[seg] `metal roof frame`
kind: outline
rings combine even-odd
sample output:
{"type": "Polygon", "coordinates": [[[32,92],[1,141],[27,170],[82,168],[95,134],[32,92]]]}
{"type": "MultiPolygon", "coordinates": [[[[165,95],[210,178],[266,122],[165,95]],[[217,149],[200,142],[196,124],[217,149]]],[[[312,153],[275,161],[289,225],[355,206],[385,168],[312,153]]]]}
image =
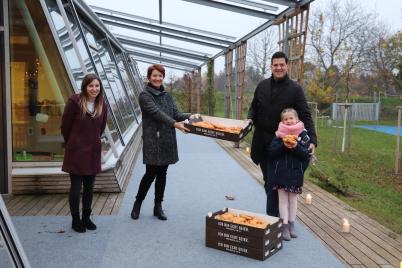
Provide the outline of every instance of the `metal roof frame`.
{"type": "Polygon", "coordinates": [[[200,45],[212,47],[220,49],[222,49],[229,46],[231,43],[225,46],[220,44],[209,42],[191,38],[187,38],[183,36],[166,33],[157,30],[153,30],[139,27],[122,23],[103,19],[102,21],[106,24],[120,27],[132,30],[139,31],[143,32],[160,36],[166,37],[183,41],[195,43],[200,45]]]}
{"type": "Polygon", "coordinates": [[[125,18],[112,15],[97,13],[100,18],[107,24],[109,22],[113,22],[124,23],[136,27],[141,27],[145,29],[153,32],[157,31],[159,34],[159,31],[185,37],[186,38],[197,39],[202,40],[208,42],[226,45],[230,45],[232,42],[225,39],[217,38],[195,33],[175,29],[161,25],[157,25],[144,22],[136,20],[130,19],[125,18]]]}
{"type": "MultiPolygon", "coordinates": [[[[246,8],[241,6],[226,3],[215,1],[217,0],[181,0],[184,1],[193,3],[212,7],[229,11],[243,14],[255,17],[257,17],[271,20],[276,18],[276,15],[271,13],[262,11],[255,9],[246,8]]],[[[245,3],[242,5],[247,5],[247,2],[251,2],[249,1],[241,1],[245,3]]],[[[269,8],[269,5],[265,7],[269,8]]]]}
{"type": "Polygon", "coordinates": [[[196,69],[199,65],[196,64],[198,63],[186,61],[170,57],[163,56],[163,57],[157,54],[142,52],[144,51],[139,51],[130,49],[126,49],[128,53],[128,54],[133,55],[139,57],[156,60],[157,61],[163,61],[177,65],[196,69]]]}
{"type": "MultiPolygon", "coordinates": [[[[175,28],[182,31],[191,32],[201,35],[214,37],[220,39],[225,39],[228,41],[232,40],[236,40],[236,37],[209,31],[199,29],[181,25],[167,22],[163,22],[161,23],[157,20],[152,19],[127,13],[112,10],[92,5],[90,6],[101,18],[102,14],[106,15],[110,15],[118,17],[118,16],[128,18],[134,21],[144,22],[148,24],[153,25],[156,27],[160,27],[162,25],[165,27],[175,28]]],[[[157,28],[159,30],[163,30],[158,28],[157,28]]]]}
{"type": "MultiPolygon", "coordinates": [[[[185,72],[190,72],[194,69],[191,68],[188,68],[181,66],[176,65],[162,61],[160,62],[166,67],[178,70],[187,71],[185,72]]],[[[146,63],[153,64],[156,62],[154,61],[149,59],[138,57],[131,55],[129,56],[136,61],[146,63]]]]}
{"type": "Polygon", "coordinates": [[[297,3],[297,1],[289,0],[261,0],[263,1],[275,4],[277,4],[290,7],[296,7],[297,3]]]}
{"type": "Polygon", "coordinates": [[[142,48],[155,51],[164,53],[183,57],[200,61],[205,61],[209,59],[212,55],[208,54],[181,48],[172,46],[164,45],[160,45],[159,43],[147,41],[146,42],[140,39],[135,38],[122,35],[115,35],[120,42],[124,45],[128,45],[129,46],[142,48]]]}
{"type": "MultiPolygon", "coordinates": [[[[277,24],[285,18],[291,15],[297,10],[315,0],[261,0],[268,4],[254,2],[250,0],[226,0],[224,3],[217,0],[181,0],[184,1],[251,16],[267,19],[267,21],[247,34],[233,42],[233,37],[226,35],[175,24],[152,19],[94,6],[91,6],[102,22],[106,24],[141,32],[174,39],[197,44],[202,46],[216,48],[221,50],[213,56],[194,51],[183,49],[179,47],[162,45],[162,43],[151,42],[120,35],[113,36],[112,41],[117,40],[131,56],[139,61],[153,63],[156,61],[166,63],[168,67],[188,71],[188,68],[198,69],[205,65],[208,60],[213,60],[223,55],[228,51],[235,48],[252,37],[272,26],[277,24]],[[163,55],[162,53],[200,61],[202,63],[189,62],[163,55]],[[158,52],[160,55],[135,50],[135,47],[158,52]],[[277,11],[281,7],[286,9],[278,14],[270,13],[277,11]]],[[[160,18],[162,13],[162,7],[159,6],[160,18]]],[[[81,2],[83,0],[73,0],[81,2]]]]}

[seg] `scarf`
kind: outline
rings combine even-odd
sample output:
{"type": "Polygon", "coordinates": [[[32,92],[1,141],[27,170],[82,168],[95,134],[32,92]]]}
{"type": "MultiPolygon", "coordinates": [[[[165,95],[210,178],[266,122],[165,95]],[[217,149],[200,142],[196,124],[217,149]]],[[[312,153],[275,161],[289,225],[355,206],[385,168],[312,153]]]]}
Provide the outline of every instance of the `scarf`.
{"type": "Polygon", "coordinates": [[[294,135],[299,136],[299,135],[304,129],[304,124],[301,120],[294,125],[285,125],[284,123],[280,122],[278,128],[278,129],[275,133],[277,137],[282,138],[286,135],[294,135]]]}

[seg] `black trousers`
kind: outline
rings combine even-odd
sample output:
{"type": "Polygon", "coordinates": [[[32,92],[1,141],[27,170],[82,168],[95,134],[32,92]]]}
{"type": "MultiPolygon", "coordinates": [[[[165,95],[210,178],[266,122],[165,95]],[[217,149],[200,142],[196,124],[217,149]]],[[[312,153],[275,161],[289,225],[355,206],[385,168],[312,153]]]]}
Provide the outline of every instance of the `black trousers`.
{"type": "Polygon", "coordinates": [[[153,181],[155,180],[155,202],[162,202],[163,200],[166,183],[166,177],[167,173],[168,165],[160,166],[150,165],[146,165],[146,171],[140,183],[138,191],[136,198],[137,200],[142,202],[145,198],[150,187],[153,181]]]}
{"type": "Polygon", "coordinates": [[[69,202],[71,214],[79,214],[79,208],[80,198],[81,186],[83,183],[82,206],[83,210],[91,210],[92,201],[93,197],[93,191],[95,179],[95,175],[89,176],[70,174],[70,179],[71,183],[69,195],[69,202]]]}
{"type": "Polygon", "coordinates": [[[273,185],[269,182],[269,178],[267,178],[267,176],[268,158],[265,156],[261,159],[260,163],[260,167],[263,175],[265,192],[267,197],[266,212],[269,216],[279,217],[279,207],[278,194],[277,190],[273,190],[273,185]]]}

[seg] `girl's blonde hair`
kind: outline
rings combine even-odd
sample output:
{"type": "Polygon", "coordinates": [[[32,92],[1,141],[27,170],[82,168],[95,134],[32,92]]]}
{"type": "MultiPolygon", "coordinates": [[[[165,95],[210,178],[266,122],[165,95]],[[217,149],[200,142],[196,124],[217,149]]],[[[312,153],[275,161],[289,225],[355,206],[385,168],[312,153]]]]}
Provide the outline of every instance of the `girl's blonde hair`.
{"type": "Polygon", "coordinates": [[[296,110],[292,108],[286,108],[283,110],[282,111],[280,115],[281,120],[283,120],[283,117],[285,113],[293,113],[296,118],[299,119],[298,114],[296,110]]]}
{"type": "Polygon", "coordinates": [[[81,92],[79,98],[79,104],[82,112],[82,116],[85,116],[86,112],[92,115],[92,117],[97,117],[101,115],[102,114],[104,99],[104,91],[102,83],[100,79],[96,74],[91,73],[84,76],[81,86],[81,92]],[[87,86],[95,80],[99,80],[98,81],[100,85],[100,91],[94,102],[94,111],[91,113],[87,108],[88,97],[87,86]]]}

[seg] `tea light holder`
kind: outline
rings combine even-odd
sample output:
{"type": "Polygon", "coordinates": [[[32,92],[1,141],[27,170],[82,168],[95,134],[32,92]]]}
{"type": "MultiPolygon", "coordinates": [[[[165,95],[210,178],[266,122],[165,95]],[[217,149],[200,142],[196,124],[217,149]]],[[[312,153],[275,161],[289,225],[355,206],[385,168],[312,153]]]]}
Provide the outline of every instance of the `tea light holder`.
{"type": "Polygon", "coordinates": [[[311,205],[312,203],[312,196],[309,192],[306,196],[306,204],[311,205]]]}
{"type": "Polygon", "coordinates": [[[349,233],[350,231],[350,224],[348,220],[349,219],[344,218],[342,221],[342,232],[345,233],[349,233]]]}

